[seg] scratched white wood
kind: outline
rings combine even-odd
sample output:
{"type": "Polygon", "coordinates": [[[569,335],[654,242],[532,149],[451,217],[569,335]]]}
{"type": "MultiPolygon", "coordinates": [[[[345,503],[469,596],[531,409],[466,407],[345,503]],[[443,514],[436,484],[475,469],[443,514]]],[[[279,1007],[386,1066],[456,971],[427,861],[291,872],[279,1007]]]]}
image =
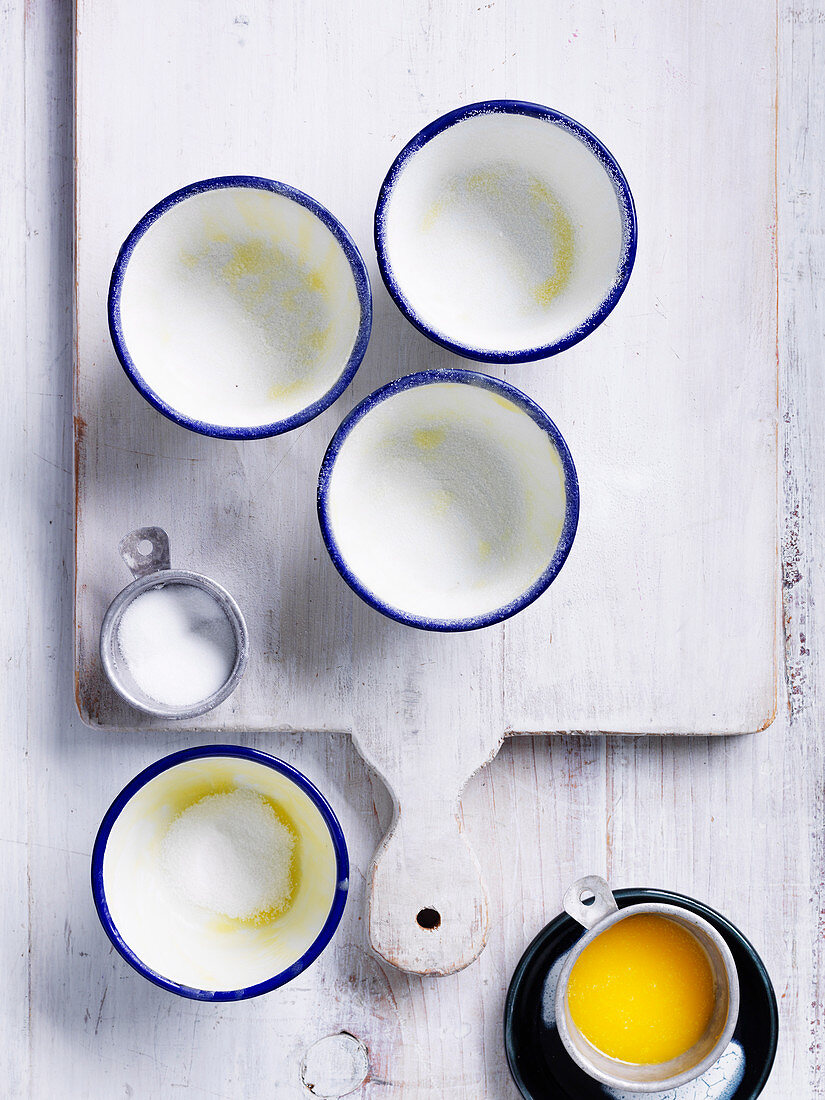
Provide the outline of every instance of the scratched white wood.
{"type": "Polygon", "coordinates": [[[27,345],[24,319],[26,306],[25,280],[20,278],[26,267],[25,135],[22,123],[25,113],[24,31],[21,4],[11,3],[0,7],[0,69],[3,73],[4,122],[0,126],[0,224],[6,252],[0,264],[0,373],[10,415],[0,415],[0,512],[8,536],[0,541],[0,616],[1,628],[0,686],[8,724],[2,758],[3,796],[0,800],[0,837],[2,841],[0,896],[0,937],[6,994],[0,1000],[0,1078],[13,1095],[24,1095],[29,1083],[29,1065],[23,1041],[29,1016],[29,907],[27,845],[26,685],[29,672],[27,637],[28,555],[30,512],[26,478],[27,452],[23,435],[29,383],[25,369],[27,345]]]}
{"type": "Polygon", "coordinates": [[[152,727],[117,700],[98,667],[97,637],[104,608],[127,578],[114,550],[122,533],[149,522],[167,527],[177,563],[206,571],[226,583],[249,614],[254,660],[233,700],[198,723],[212,730],[351,730],[360,752],[391,787],[396,809],[393,831],[378,853],[371,889],[370,940],[383,957],[409,969],[446,973],[472,961],[484,945],[489,913],[477,862],[456,828],[457,799],[468,777],[496,752],[505,731],[744,732],[764,727],[774,714],[776,535],[776,299],[774,262],[775,0],[736,0],[720,14],[716,0],[675,7],[625,0],[608,10],[582,1],[563,5],[362,0],[315,6],[226,1],[78,3],[77,71],[77,665],[79,706],[86,722],[107,728],[152,727]],[[108,275],[120,241],[147,207],[185,181],[222,172],[243,171],[284,178],[321,198],[349,226],[373,269],[370,215],[380,179],[404,140],[443,109],[478,98],[511,94],[550,103],[580,118],[605,139],[627,171],[640,210],[640,248],[630,288],[612,317],[590,339],[551,362],[508,369],[506,375],[546,406],[569,439],[582,483],[582,519],[571,559],[549,594],[501,627],[460,638],[420,634],[384,619],[351,595],[326,558],[314,513],[315,476],[325,445],[345,410],[377,384],[415,368],[459,361],[410,329],[375,278],[376,320],[368,356],[350,392],[313,424],[281,439],[246,445],[198,438],[172,425],[141,401],[116,364],[104,320],[108,275]],[[426,904],[443,914],[438,933],[420,930],[414,914],[426,904]]]}
{"type": "MultiPolygon", "coordinates": [[[[351,391],[313,425],[286,437],[252,445],[200,439],[170,424],[142,402],[116,365],[104,317],[108,276],[118,245],[142,212],[165,192],[200,175],[238,170],[283,176],[317,194],[350,226],[372,269],[371,218],[377,186],[402,142],[443,108],[481,96],[516,92],[569,110],[605,138],[627,170],[640,210],[640,252],[629,290],[610,320],[581,345],[548,362],[509,368],[508,376],[546,404],[569,437],[582,480],[582,521],[574,552],[556,586],[530,610],[449,657],[471,677],[479,662],[500,688],[508,730],[595,729],[625,732],[743,732],[762,726],[773,713],[774,432],[776,411],[773,195],[775,14],[772,0],[728,5],[722,19],[714,1],[673,7],[623,0],[607,14],[594,4],[488,5],[360,0],[309,7],[250,0],[240,15],[226,0],[96,4],[78,5],[78,412],[79,416],[78,659],[81,711],[89,722],[117,728],[135,722],[100,681],[95,645],[102,611],[125,577],[112,548],[120,531],[152,517],[170,527],[176,555],[226,578],[250,612],[257,659],[233,704],[206,720],[213,729],[351,727],[357,661],[370,658],[368,643],[397,645],[399,658],[440,660],[444,639],[399,633],[349,593],[326,561],[313,512],[315,474],[326,441],[345,411],[375,384],[419,366],[462,361],[435,348],[405,323],[375,279],[376,319],[370,351],[351,391]],[[747,64],[730,62],[741,50],[746,23],[747,64]]],[[[372,663],[379,701],[387,695],[372,663]]],[[[411,690],[432,678],[412,673],[411,690]]]]}
{"type": "MultiPolygon", "coordinates": [[[[824,1100],[825,980],[825,805],[823,799],[825,580],[820,564],[825,535],[825,445],[820,357],[825,331],[822,165],[825,160],[825,2],[783,3],[780,10],[780,313],[784,491],[783,558],[785,629],[783,697],[775,726],[750,739],[556,737],[512,739],[470,785],[462,801],[464,823],[487,878],[492,920],[489,946],[476,964],[454,977],[435,979],[406,975],[370,957],[358,906],[372,849],[386,824],[387,796],[359,765],[345,737],[275,735],[247,738],[308,770],[342,813],[354,859],[355,907],[349,907],[332,948],[292,987],[245,1006],[198,1006],[163,994],[139,979],[110,949],[94,915],[87,881],[91,844],[101,813],[123,782],[143,765],[193,738],[91,731],[79,723],[72,700],[71,269],[71,17],[68,7],[45,0],[9,0],[0,10],[3,123],[0,127],[0,240],[0,371],[6,402],[0,421],[0,508],[8,530],[0,545],[0,685],[4,702],[0,812],[0,940],[4,965],[0,1025],[0,1092],[13,1098],[84,1100],[274,1096],[307,1100],[299,1084],[300,1059],[313,1038],[344,1027],[368,1041],[373,1071],[358,1100],[517,1100],[504,1064],[500,1020],[507,980],[521,952],[537,930],[558,911],[564,886],[581,872],[606,872],[616,885],[655,884],[695,893],[729,914],[761,950],[777,987],[781,1025],[779,1055],[764,1100],[824,1100]]],[[[734,61],[750,48],[746,33],[734,61]]]]}

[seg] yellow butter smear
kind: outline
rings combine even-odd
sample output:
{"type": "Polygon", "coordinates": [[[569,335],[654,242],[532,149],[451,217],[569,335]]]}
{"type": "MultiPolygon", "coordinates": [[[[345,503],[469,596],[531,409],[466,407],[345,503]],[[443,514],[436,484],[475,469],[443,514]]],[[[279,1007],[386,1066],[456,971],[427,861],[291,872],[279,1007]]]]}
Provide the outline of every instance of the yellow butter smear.
{"type": "MultiPolygon", "coordinates": [[[[261,235],[231,240],[215,218],[207,220],[205,241],[198,250],[181,250],[180,263],[196,278],[209,280],[251,319],[259,318],[259,337],[278,362],[287,354],[295,377],[274,383],[266,396],[276,400],[293,395],[307,384],[309,365],[326,353],[335,334],[330,302],[330,287],[336,255],[336,244],[331,241],[323,258],[311,264],[307,259],[311,244],[308,226],[299,225],[297,245],[281,245],[261,235]]],[[[259,228],[250,214],[247,219],[253,232],[259,233],[259,228]]]]}
{"type": "Polygon", "coordinates": [[[431,428],[427,429],[415,429],[413,432],[413,438],[416,446],[423,451],[431,451],[436,449],[443,443],[446,434],[446,430],[442,428],[431,428]]]}
{"type": "Polygon", "coordinates": [[[548,306],[565,288],[569,282],[572,272],[574,260],[574,231],[573,224],[559,201],[543,183],[535,177],[531,177],[529,184],[529,195],[554,245],[554,273],[533,289],[533,297],[540,306],[548,306]]]}
{"type": "Polygon", "coordinates": [[[576,238],[575,228],[563,205],[548,184],[535,175],[512,167],[496,165],[451,179],[440,196],[430,203],[424,212],[420,223],[423,233],[448,229],[447,219],[454,218],[454,224],[488,238],[494,245],[499,237],[512,245],[511,261],[532,301],[541,308],[547,308],[569,284],[574,267],[576,238]]]}
{"type": "Polygon", "coordinates": [[[289,909],[295,897],[298,886],[297,858],[296,853],[298,834],[294,824],[284,810],[268,797],[261,795],[263,801],[273,813],[276,819],[290,837],[292,845],[285,891],[277,901],[265,909],[261,909],[249,916],[235,919],[235,923],[260,927],[269,923],[289,909]]]}
{"type": "Polygon", "coordinates": [[[632,1064],[660,1064],[682,1055],[706,1034],[715,1006],[715,982],[709,958],[698,940],[684,926],[657,914],[640,914],[621,920],[596,937],[582,952],[571,971],[567,995],[570,1014],[577,1028],[597,1049],[608,1056],[632,1064]]]}

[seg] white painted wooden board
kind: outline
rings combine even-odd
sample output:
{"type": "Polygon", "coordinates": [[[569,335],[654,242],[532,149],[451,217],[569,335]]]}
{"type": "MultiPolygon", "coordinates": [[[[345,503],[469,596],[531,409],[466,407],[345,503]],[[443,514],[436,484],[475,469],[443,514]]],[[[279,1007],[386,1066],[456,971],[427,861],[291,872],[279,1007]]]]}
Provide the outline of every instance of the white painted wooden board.
{"type": "Polygon", "coordinates": [[[388,4],[367,0],[315,6],[267,2],[77,2],[77,330],[76,409],[77,535],[76,646],[78,703],[85,722],[108,729],[150,729],[153,725],[119,704],[97,666],[97,635],[105,607],[128,578],[115,550],[122,533],[152,522],[170,531],[174,563],[210,574],[230,588],[247,614],[254,648],[249,673],[233,699],[198,724],[225,733],[277,730],[351,731],[360,751],[391,787],[397,826],[375,866],[370,937],[382,956],[415,970],[446,971],[472,960],[485,940],[486,902],[476,863],[454,826],[457,798],[468,776],[495,753],[504,733],[579,730],[637,733],[728,733],[761,729],[773,717],[776,550],[775,8],[771,0],[665,6],[621,0],[605,11],[590,3],[388,4]],[[640,249],[629,289],[609,320],[582,344],[545,363],[509,368],[502,374],[545,406],[569,441],[582,483],[582,516],[575,548],[556,583],[534,606],[502,626],[462,637],[421,634],[379,617],[349,592],[326,558],[314,513],[315,478],[326,443],[345,412],[376,385],[417,368],[463,362],[427,342],[395,310],[377,276],[371,245],[371,217],[378,186],[393,156],[421,125],[455,105],[496,96],[516,96],[557,106],[593,129],[623,164],[639,209],[640,249]],[[105,293],[117,246],[142,213],[161,196],[195,178],[243,171],[286,180],[316,196],[350,228],[374,275],[375,323],[368,355],[349,392],[311,425],[279,439],[241,445],[200,438],[170,424],[141,401],[117,365],[106,330],[105,293]],[[440,935],[418,933],[413,917],[422,904],[441,909],[440,935]]]}

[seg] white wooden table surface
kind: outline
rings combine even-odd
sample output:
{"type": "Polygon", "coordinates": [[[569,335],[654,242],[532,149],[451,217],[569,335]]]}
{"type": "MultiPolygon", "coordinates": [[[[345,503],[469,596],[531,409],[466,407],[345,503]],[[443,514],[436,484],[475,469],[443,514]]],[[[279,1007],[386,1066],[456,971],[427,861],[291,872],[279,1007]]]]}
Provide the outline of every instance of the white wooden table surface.
{"type": "MultiPolygon", "coordinates": [[[[820,605],[825,606],[820,556],[825,524],[822,345],[825,334],[825,213],[821,184],[825,150],[825,2],[779,5],[779,318],[784,470],[783,589],[785,620],[784,680],[778,720],[761,734],[737,738],[514,738],[471,783],[463,799],[463,818],[490,890],[491,930],[488,948],[474,965],[452,977],[421,979],[379,963],[367,950],[363,916],[364,874],[390,808],[386,792],[368,773],[345,735],[278,735],[237,737],[296,763],[318,783],[339,810],[353,856],[353,898],[332,948],[286,989],[249,1003],[216,1007],[178,1000],[143,981],[113,953],[94,915],[88,883],[90,844],[111,796],[141,767],[183,743],[170,734],[106,734],[83,727],[74,708],[72,674],[71,246],[72,200],[71,4],[54,0],[7,0],[0,8],[0,242],[0,360],[6,397],[1,418],[2,576],[3,795],[0,812],[3,989],[0,999],[0,1095],[12,1097],[301,1097],[300,1063],[310,1041],[344,1028],[366,1041],[373,1068],[361,1097],[515,1098],[501,1048],[501,1015],[507,981],[523,948],[560,906],[563,885],[584,872],[604,873],[615,886],[660,885],[693,894],[727,913],[760,949],[775,983],[781,1014],[780,1048],[766,1098],[825,1098],[825,803],[820,605]]],[[[226,7],[228,33],[243,23],[241,3],[226,7]]]]}

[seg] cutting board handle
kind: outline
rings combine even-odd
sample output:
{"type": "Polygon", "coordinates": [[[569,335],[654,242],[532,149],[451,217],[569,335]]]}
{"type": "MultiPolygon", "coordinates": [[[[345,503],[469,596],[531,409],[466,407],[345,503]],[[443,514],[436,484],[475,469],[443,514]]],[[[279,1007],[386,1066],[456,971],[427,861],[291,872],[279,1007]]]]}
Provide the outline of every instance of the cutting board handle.
{"type": "Polygon", "coordinates": [[[369,907],[369,939],[374,950],[389,963],[401,969],[420,974],[446,975],[460,970],[470,964],[484,948],[488,931],[488,903],[479,863],[461,828],[457,803],[431,804],[412,811],[404,807],[396,812],[395,822],[374,856],[369,907]]]}

